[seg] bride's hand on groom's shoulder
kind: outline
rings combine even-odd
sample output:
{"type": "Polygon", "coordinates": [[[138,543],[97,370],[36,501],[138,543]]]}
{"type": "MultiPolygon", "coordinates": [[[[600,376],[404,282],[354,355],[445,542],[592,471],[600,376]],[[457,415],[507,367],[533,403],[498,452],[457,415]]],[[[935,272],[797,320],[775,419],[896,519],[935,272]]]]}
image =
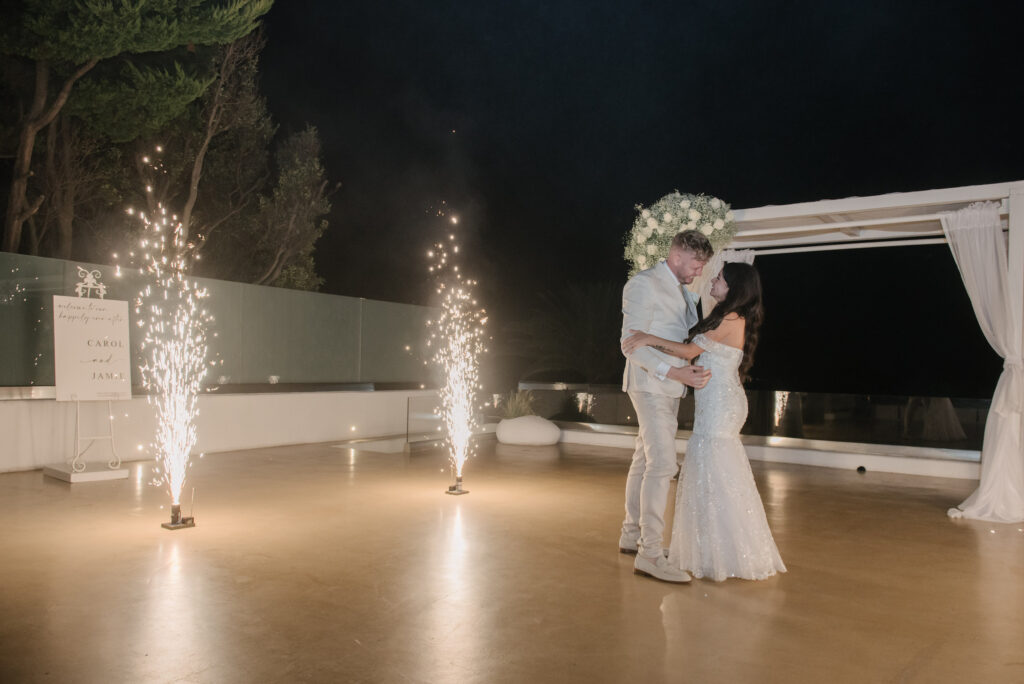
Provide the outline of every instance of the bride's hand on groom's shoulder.
{"type": "Polygon", "coordinates": [[[696,389],[701,389],[707,384],[711,377],[710,371],[701,366],[688,365],[680,367],[672,367],[666,377],[696,389]]]}

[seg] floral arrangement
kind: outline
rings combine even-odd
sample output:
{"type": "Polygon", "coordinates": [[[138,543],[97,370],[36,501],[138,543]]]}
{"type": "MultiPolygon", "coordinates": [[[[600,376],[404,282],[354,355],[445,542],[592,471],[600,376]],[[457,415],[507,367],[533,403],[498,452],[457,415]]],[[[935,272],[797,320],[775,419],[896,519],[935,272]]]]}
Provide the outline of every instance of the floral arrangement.
{"type": "Polygon", "coordinates": [[[660,260],[667,257],[673,236],[685,230],[697,229],[707,236],[716,252],[730,243],[737,230],[730,205],[717,198],[706,195],[682,194],[676,191],[665,196],[649,207],[637,206],[638,215],[625,239],[624,259],[630,264],[630,276],[654,265],[660,260]]]}

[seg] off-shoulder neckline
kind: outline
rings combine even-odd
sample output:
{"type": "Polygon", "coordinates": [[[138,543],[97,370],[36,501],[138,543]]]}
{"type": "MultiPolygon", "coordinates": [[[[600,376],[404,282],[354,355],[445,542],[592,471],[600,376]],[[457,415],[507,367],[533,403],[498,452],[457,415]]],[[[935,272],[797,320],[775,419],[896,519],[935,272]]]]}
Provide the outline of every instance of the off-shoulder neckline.
{"type": "Polygon", "coordinates": [[[742,353],[744,349],[713,340],[705,334],[701,333],[694,338],[694,342],[696,342],[697,338],[703,338],[703,340],[712,345],[718,346],[726,349],[736,351],[742,353]]]}

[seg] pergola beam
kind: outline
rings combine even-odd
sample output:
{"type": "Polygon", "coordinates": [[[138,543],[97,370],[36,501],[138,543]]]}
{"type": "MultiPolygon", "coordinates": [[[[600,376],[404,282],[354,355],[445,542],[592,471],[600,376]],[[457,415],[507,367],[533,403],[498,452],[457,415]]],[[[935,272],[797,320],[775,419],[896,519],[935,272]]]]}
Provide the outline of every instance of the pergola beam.
{"type": "Polygon", "coordinates": [[[734,216],[737,223],[793,218],[812,217],[830,214],[887,209],[907,209],[946,204],[968,203],[989,200],[1002,200],[1009,196],[1011,187],[1018,183],[1000,183],[933,190],[886,194],[882,195],[779,205],[734,210],[734,216]]]}

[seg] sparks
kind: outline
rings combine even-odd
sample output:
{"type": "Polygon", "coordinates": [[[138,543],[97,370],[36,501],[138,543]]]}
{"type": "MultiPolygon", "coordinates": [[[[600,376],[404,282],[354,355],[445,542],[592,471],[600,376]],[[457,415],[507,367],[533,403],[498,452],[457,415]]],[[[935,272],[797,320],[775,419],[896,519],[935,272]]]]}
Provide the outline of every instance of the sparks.
{"type": "Polygon", "coordinates": [[[155,471],[154,484],[166,486],[174,507],[179,505],[191,454],[197,439],[195,419],[198,414],[198,396],[201,384],[207,373],[207,330],[213,318],[202,307],[207,291],[188,278],[191,254],[184,243],[182,223],[170,221],[161,206],[156,219],[140,213],[147,241],[151,247],[140,270],[149,280],[134,300],[138,325],[143,329],[142,360],[139,367],[144,387],[150,392],[148,400],[156,408],[157,430],[152,446],[158,465],[155,471]]]}
{"type": "Polygon", "coordinates": [[[477,281],[466,278],[458,271],[458,267],[449,265],[449,246],[440,243],[435,245],[432,255],[435,260],[429,271],[437,274],[437,290],[441,296],[441,313],[435,321],[427,321],[432,333],[427,345],[435,347],[433,360],[445,378],[440,390],[441,412],[446,432],[445,441],[456,478],[461,478],[465,462],[472,455],[471,437],[477,425],[474,397],[478,390],[479,355],[483,349],[484,327],[485,319],[483,311],[475,306],[473,291],[477,281]]]}

